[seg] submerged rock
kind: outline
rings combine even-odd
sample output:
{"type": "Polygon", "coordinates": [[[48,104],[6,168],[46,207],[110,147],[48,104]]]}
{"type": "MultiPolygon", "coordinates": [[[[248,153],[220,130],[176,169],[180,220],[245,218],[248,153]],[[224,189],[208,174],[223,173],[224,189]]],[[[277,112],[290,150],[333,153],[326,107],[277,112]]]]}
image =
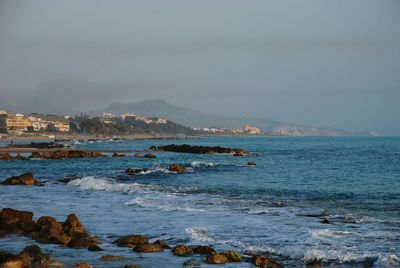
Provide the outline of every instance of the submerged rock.
{"type": "Polygon", "coordinates": [[[125,154],[113,153],[112,157],[125,157],[126,155],[125,154]]]}
{"type": "Polygon", "coordinates": [[[256,266],[258,267],[269,268],[281,268],[282,266],[268,257],[263,255],[256,255],[251,258],[251,262],[256,266]]]}
{"type": "Polygon", "coordinates": [[[13,176],[0,183],[3,185],[24,185],[29,186],[40,185],[40,183],[36,180],[31,172],[28,172],[18,176],[13,176]]]}
{"type": "Polygon", "coordinates": [[[93,266],[88,263],[84,262],[80,263],[75,264],[74,268],[93,268],[93,266]]]}
{"type": "Polygon", "coordinates": [[[153,154],[147,153],[149,154],[146,154],[142,157],[147,158],[157,158],[157,156],[153,154]]]}
{"type": "Polygon", "coordinates": [[[163,247],[162,249],[159,245],[153,244],[140,244],[140,245],[135,246],[133,250],[137,252],[144,253],[161,252],[163,251],[163,247]]]}
{"type": "Polygon", "coordinates": [[[93,244],[91,245],[89,245],[87,249],[90,251],[103,251],[103,249],[97,245],[93,244]]]}
{"type": "Polygon", "coordinates": [[[141,154],[137,153],[133,156],[136,158],[142,158],[143,156],[141,154]]]}
{"type": "Polygon", "coordinates": [[[127,235],[129,236],[125,236],[121,237],[115,241],[113,242],[115,243],[120,247],[127,247],[134,248],[139,245],[145,244],[149,244],[148,239],[145,237],[141,235],[127,235]]]}
{"type": "Polygon", "coordinates": [[[127,173],[129,175],[137,174],[139,173],[146,172],[150,169],[148,168],[129,168],[124,172],[127,173]]]}
{"type": "Polygon", "coordinates": [[[234,156],[245,156],[245,155],[242,151],[238,150],[234,152],[233,155],[234,156]]]}
{"type": "Polygon", "coordinates": [[[222,254],[227,257],[229,263],[230,262],[240,262],[242,261],[242,257],[241,256],[238,252],[234,251],[225,251],[227,252],[223,252],[222,254]]]}
{"type": "Polygon", "coordinates": [[[181,265],[186,266],[194,266],[198,267],[196,266],[201,266],[201,263],[197,261],[193,260],[188,260],[182,263],[184,264],[181,265]]]}
{"type": "Polygon", "coordinates": [[[245,153],[243,150],[239,149],[226,148],[218,146],[213,147],[209,146],[194,146],[186,144],[180,145],[170,144],[172,145],[159,146],[157,147],[153,146],[149,148],[149,150],[156,151],[165,151],[183,153],[204,154],[222,153],[229,154],[233,154],[237,152],[245,153]]]}
{"type": "Polygon", "coordinates": [[[251,161],[250,161],[246,164],[249,166],[255,167],[256,165],[256,163],[251,161]]]}
{"type": "Polygon", "coordinates": [[[185,172],[186,170],[186,169],[183,165],[177,164],[171,164],[168,169],[169,171],[181,173],[179,172],[185,172]]]}
{"type": "Polygon", "coordinates": [[[32,232],[32,231],[36,229],[36,225],[33,219],[33,212],[15,210],[10,208],[3,208],[0,213],[0,235],[17,234],[28,234],[32,232]]]}
{"type": "Polygon", "coordinates": [[[192,249],[194,253],[196,253],[206,255],[211,255],[216,253],[216,251],[210,246],[196,246],[198,247],[193,247],[192,249]]]}
{"type": "Polygon", "coordinates": [[[157,240],[152,244],[157,245],[161,248],[164,249],[169,249],[171,248],[165,241],[161,240],[157,240]]]}
{"type": "Polygon", "coordinates": [[[207,258],[206,262],[209,264],[224,264],[228,262],[228,258],[224,255],[219,253],[214,253],[216,254],[209,255],[207,258]]]}
{"type": "Polygon", "coordinates": [[[105,256],[101,256],[100,259],[100,260],[105,261],[115,261],[124,259],[126,258],[122,256],[108,255],[103,255],[105,256]]]}
{"type": "Polygon", "coordinates": [[[188,256],[193,254],[192,248],[186,245],[177,245],[172,249],[172,253],[177,256],[188,256]]]}
{"type": "Polygon", "coordinates": [[[90,246],[94,246],[100,242],[97,238],[93,237],[74,237],[68,244],[69,247],[74,248],[89,248],[90,246]]]}
{"type": "Polygon", "coordinates": [[[330,219],[325,218],[319,222],[321,222],[321,223],[326,224],[330,224],[332,223],[328,220],[330,219]]]}

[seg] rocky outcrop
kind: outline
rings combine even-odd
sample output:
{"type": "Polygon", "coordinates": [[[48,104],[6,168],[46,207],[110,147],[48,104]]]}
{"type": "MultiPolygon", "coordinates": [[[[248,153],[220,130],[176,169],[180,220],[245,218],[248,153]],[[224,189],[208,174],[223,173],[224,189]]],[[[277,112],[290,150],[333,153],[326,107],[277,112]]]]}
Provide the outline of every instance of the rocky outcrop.
{"type": "Polygon", "coordinates": [[[158,151],[163,151],[174,152],[183,153],[204,154],[213,154],[218,153],[231,154],[240,153],[245,154],[244,150],[239,149],[235,149],[222,147],[218,146],[213,147],[209,146],[194,146],[186,144],[180,145],[170,144],[172,145],[159,146],[157,147],[153,146],[149,148],[149,150],[158,151]]]}
{"type": "Polygon", "coordinates": [[[94,244],[90,245],[86,248],[90,251],[94,251],[93,252],[99,251],[103,251],[103,249],[97,245],[92,245],[94,244]]]}
{"type": "Polygon", "coordinates": [[[100,260],[105,261],[115,261],[124,259],[126,258],[122,256],[108,255],[103,255],[105,256],[101,256],[100,259],[100,260]]]}
{"type": "Polygon", "coordinates": [[[133,156],[136,158],[142,158],[143,156],[141,154],[137,153],[133,156]]]}
{"type": "Polygon", "coordinates": [[[121,237],[115,241],[113,242],[115,243],[120,247],[127,247],[134,248],[139,245],[145,244],[149,244],[148,239],[145,237],[141,235],[127,235],[129,236],[125,236],[121,237]]]}
{"type": "Polygon", "coordinates": [[[37,181],[34,177],[32,173],[28,172],[18,176],[13,176],[7,179],[0,183],[2,185],[24,185],[29,186],[40,185],[39,181],[37,181]]]}
{"type": "Polygon", "coordinates": [[[7,153],[1,153],[0,156],[0,160],[13,160],[14,158],[11,154],[7,153]]]}
{"type": "Polygon", "coordinates": [[[36,245],[30,245],[25,248],[19,255],[15,255],[7,252],[0,252],[0,268],[18,268],[39,267],[43,268],[52,267],[62,267],[63,265],[58,262],[53,260],[49,255],[42,252],[40,247],[36,245]]]}
{"type": "Polygon", "coordinates": [[[20,256],[7,252],[0,252],[0,267],[3,268],[25,268],[27,267],[24,262],[24,261],[20,256]]]}
{"type": "Polygon", "coordinates": [[[176,172],[178,173],[185,172],[186,170],[186,169],[183,165],[177,164],[171,164],[170,166],[169,164],[168,170],[172,172],[176,172]]]}
{"type": "Polygon", "coordinates": [[[88,263],[84,262],[80,263],[78,263],[74,265],[74,268],[93,268],[93,266],[88,263]]]}
{"type": "Polygon", "coordinates": [[[256,165],[256,163],[251,161],[250,160],[247,164],[248,166],[255,167],[256,165]]]}
{"type": "Polygon", "coordinates": [[[163,247],[162,249],[159,245],[153,244],[141,244],[136,246],[135,246],[133,250],[137,252],[144,253],[161,252],[163,251],[163,247]]]}
{"type": "Polygon", "coordinates": [[[281,268],[281,266],[279,264],[268,257],[263,255],[256,255],[251,258],[251,262],[256,266],[258,267],[269,268],[281,268]]]}
{"type": "Polygon", "coordinates": [[[55,150],[57,151],[37,152],[33,152],[30,158],[52,159],[60,159],[79,158],[92,158],[107,157],[99,152],[93,151],[72,150],[55,150]]]}
{"type": "Polygon", "coordinates": [[[27,144],[17,143],[9,144],[5,147],[8,148],[26,148],[45,149],[55,149],[60,148],[58,149],[64,148],[67,146],[65,145],[60,143],[48,142],[32,142],[27,144]]]}
{"type": "Polygon", "coordinates": [[[222,254],[227,257],[229,263],[230,262],[240,262],[242,261],[242,257],[241,256],[238,252],[234,251],[225,251],[227,252],[223,252],[222,254]]]}
{"type": "Polygon", "coordinates": [[[72,240],[72,237],[65,234],[63,228],[62,224],[60,223],[54,218],[50,216],[41,216],[37,221],[37,225],[38,231],[32,234],[32,238],[37,241],[43,243],[61,244],[66,245],[72,240]]]}
{"type": "Polygon", "coordinates": [[[207,258],[206,262],[209,264],[224,264],[228,262],[228,258],[224,255],[219,253],[214,253],[216,254],[209,255],[207,258]]]}
{"type": "Polygon", "coordinates": [[[129,175],[130,175],[141,173],[146,172],[150,169],[148,168],[129,168],[124,172],[127,173],[129,175]]]}
{"type": "Polygon", "coordinates": [[[157,245],[161,248],[164,249],[169,249],[171,248],[165,241],[161,240],[157,240],[152,244],[157,245]]]}
{"type": "Polygon", "coordinates": [[[126,157],[126,155],[124,154],[114,153],[113,152],[112,157],[126,157]]]}
{"type": "Polygon", "coordinates": [[[28,234],[36,229],[36,225],[33,219],[33,213],[26,211],[20,211],[9,208],[3,208],[0,213],[0,235],[19,234],[28,234]]]}
{"type": "Polygon", "coordinates": [[[142,157],[147,158],[157,158],[157,156],[153,154],[147,153],[149,154],[146,154],[142,157]]]}
{"type": "Polygon", "coordinates": [[[172,249],[172,253],[177,256],[181,256],[183,257],[188,256],[193,254],[192,248],[186,245],[177,245],[172,249]]]}
{"type": "Polygon", "coordinates": [[[196,253],[206,255],[211,255],[216,253],[216,251],[210,246],[197,246],[192,248],[193,252],[196,253]]]}
{"type": "Polygon", "coordinates": [[[65,233],[66,234],[73,237],[82,237],[87,236],[87,233],[85,228],[80,221],[78,217],[74,214],[69,214],[65,222],[63,224],[63,229],[65,233]]]}
{"type": "Polygon", "coordinates": [[[245,156],[245,155],[242,151],[238,150],[234,152],[233,155],[234,156],[245,156]]]}

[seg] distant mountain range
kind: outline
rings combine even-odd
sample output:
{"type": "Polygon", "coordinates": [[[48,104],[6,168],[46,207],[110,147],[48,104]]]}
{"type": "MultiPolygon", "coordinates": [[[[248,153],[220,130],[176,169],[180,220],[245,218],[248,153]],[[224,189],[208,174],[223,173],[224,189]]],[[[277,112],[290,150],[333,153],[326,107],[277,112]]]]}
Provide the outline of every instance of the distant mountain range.
{"type": "Polygon", "coordinates": [[[240,117],[233,117],[207,113],[197,111],[174,105],[164,100],[147,100],[133,103],[114,103],[107,107],[90,112],[91,116],[100,115],[104,112],[108,112],[118,114],[128,112],[149,117],[166,117],[170,120],[189,127],[200,127],[237,128],[247,124],[258,127],[264,132],[271,135],[294,136],[353,136],[357,135],[368,136],[375,134],[367,132],[354,133],[339,129],[327,127],[320,127],[308,126],[297,124],[286,123],[268,119],[240,117]]]}

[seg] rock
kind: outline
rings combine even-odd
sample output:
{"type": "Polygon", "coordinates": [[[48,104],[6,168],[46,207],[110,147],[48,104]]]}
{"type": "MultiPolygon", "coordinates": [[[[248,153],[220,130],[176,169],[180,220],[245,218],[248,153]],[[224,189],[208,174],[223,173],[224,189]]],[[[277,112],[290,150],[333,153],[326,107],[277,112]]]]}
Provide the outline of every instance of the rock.
{"type": "Polygon", "coordinates": [[[0,156],[0,160],[11,160],[14,158],[10,155],[12,154],[6,153],[1,153],[0,156]]]}
{"type": "Polygon", "coordinates": [[[48,151],[41,153],[38,152],[32,153],[31,158],[53,159],[59,159],[78,158],[91,158],[104,157],[106,156],[100,153],[101,152],[91,151],[71,150],[59,150],[55,151],[48,151]]]}
{"type": "Polygon", "coordinates": [[[51,142],[32,142],[28,144],[17,143],[9,144],[5,147],[8,148],[25,148],[44,149],[49,149],[62,148],[67,147],[63,144],[51,142]]]}
{"type": "Polygon", "coordinates": [[[201,263],[193,260],[188,260],[184,262],[183,265],[184,266],[201,266],[201,263]]]}
{"type": "Polygon", "coordinates": [[[164,250],[159,246],[154,244],[140,244],[140,245],[135,246],[133,250],[137,252],[144,253],[161,252],[164,250]]]}
{"type": "Polygon", "coordinates": [[[124,268],[143,268],[141,266],[137,265],[125,265],[124,268]]]}
{"type": "Polygon", "coordinates": [[[0,252],[0,268],[25,268],[29,266],[26,266],[24,260],[19,256],[6,252],[0,252]]]}
{"type": "Polygon", "coordinates": [[[192,255],[193,253],[192,249],[189,246],[185,245],[177,245],[172,249],[172,253],[177,256],[183,256],[181,257],[192,255]]]}
{"type": "MultiPolygon", "coordinates": [[[[310,268],[318,268],[322,267],[322,260],[320,259],[314,259],[306,261],[305,266],[305,267],[310,268]]],[[[371,267],[373,266],[372,264],[371,267]]]]}
{"type": "Polygon", "coordinates": [[[93,266],[88,263],[84,262],[83,263],[79,263],[75,264],[74,268],[93,268],[93,266]]]}
{"type": "Polygon", "coordinates": [[[26,246],[25,248],[19,255],[24,261],[25,264],[30,267],[48,267],[51,262],[52,264],[52,261],[49,255],[42,252],[40,247],[36,245],[26,246]]]}
{"type": "Polygon", "coordinates": [[[97,245],[93,244],[91,245],[89,245],[87,249],[90,251],[103,251],[103,249],[97,245]]]}
{"type": "Polygon", "coordinates": [[[196,246],[198,247],[193,247],[193,252],[196,253],[206,255],[211,255],[216,253],[216,251],[210,246],[196,246]]]}
{"type": "Polygon", "coordinates": [[[233,156],[244,156],[245,154],[241,151],[235,151],[233,154],[233,156]]]}
{"type": "Polygon", "coordinates": [[[138,173],[146,172],[150,169],[148,168],[128,168],[125,172],[129,175],[137,174],[138,173]]]}
{"type": "Polygon", "coordinates": [[[139,235],[127,235],[129,236],[124,236],[116,240],[114,243],[121,247],[128,247],[133,248],[137,246],[138,245],[144,244],[148,244],[149,243],[147,238],[143,236],[139,235]]]}
{"type": "Polygon", "coordinates": [[[40,152],[32,152],[30,158],[41,158],[41,156],[40,152]]]}
{"type": "Polygon", "coordinates": [[[32,220],[33,216],[33,212],[24,211],[20,211],[9,208],[3,208],[0,213],[0,235],[13,234],[26,234],[30,233],[35,230],[36,226],[35,222],[32,220]]]}
{"type": "Polygon", "coordinates": [[[123,154],[113,153],[112,157],[124,157],[127,156],[123,154]]]}
{"type": "Polygon", "coordinates": [[[50,216],[43,216],[38,219],[36,224],[38,228],[38,232],[32,234],[32,238],[37,241],[43,243],[49,243],[62,244],[67,245],[73,238],[64,233],[62,224],[56,221],[56,219],[50,216]]]}
{"type": "Polygon", "coordinates": [[[240,152],[244,153],[244,151],[240,149],[238,149],[226,148],[218,146],[213,147],[207,146],[194,146],[186,144],[180,145],[171,144],[169,145],[161,146],[157,147],[153,146],[149,148],[149,150],[156,151],[165,151],[183,153],[204,154],[222,153],[227,154],[231,154],[236,152],[240,152]]]}
{"type": "Polygon", "coordinates": [[[25,173],[19,176],[14,176],[9,178],[5,180],[0,184],[4,185],[29,185],[27,186],[39,185],[40,183],[34,178],[32,173],[28,172],[29,173],[25,173]]]}
{"type": "Polygon", "coordinates": [[[268,257],[266,256],[261,255],[257,255],[252,257],[251,261],[254,265],[258,267],[269,268],[281,268],[281,266],[277,263],[268,257]]]}
{"type": "Polygon", "coordinates": [[[29,160],[29,158],[21,155],[20,153],[17,153],[14,157],[13,159],[16,160],[29,160]]]}
{"type": "Polygon", "coordinates": [[[157,156],[153,154],[147,153],[149,154],[146,154],[142,157],[147,158],[157,158],[157,156]]]}
{"type": "Polygon", "coordinates": [[[320,221],[320,222],[324,224],[329,224],[332,222],[328,221],[330,220],[326,218],[320,221]]]}
{"type": "Polygon", "coordinates": [[[165,241],[161,240],[157,240],[152,244],[157,245],[161,248],[164,249],[169,249],[171,248],[165,241]]]}
{"type": "Polygon", "coordinates": [[[256,163],[251,161],[250,161],[246,164],[249,166],[255,167],[256,165],[256,163]]]}
{"type": "Polygon", "coordinates": [[[74,237],[80,237],[87,236],[87,233],[84,227],[77,216],[75,215],[77,214],[69,214],[67,218],[63,225],[63,230],[65,234],[74,237]]]}
{"type": "Polygon", "coordinates": [[[68,244],[69,247],[74,248],[87,248],[90,246],[91,246],[95,245],[99,243],[99,241],[97,238],[93,237],[74,237],[68,244]]]}
{"type": "Polygon", "coordinates": [[[209,264],[224,264],[228,262],[228,258],[224,255],[219,253],[216,253],[209,256],[208,255],[206,262],[209,264]]]}
{"type": "Polygon", "coordinates": [[[187,169],[183,166],[179,164],[171,164],[168,169],[169,171],[181,173],[179,172],[185,172],[186,170],[187,169]]]}
{"type": "Polygon", "coordinates": [[[229,263],[230,262],[240,262],[242,261],[242,257],[241,256],[238,252],[234,251],[227,251],[223,253],[222,254],[227,257],[229,263]]]}
{"type": "Polygon", "coordinates": [[[105,256],[101,256],[100,259],[100,260],[105,261],[115,261],[124,259],[126,258],[122,256],[108,255],[103,255],[105,256]]]}
{"type": "Polygon", "coordinates": [[[143,156],[141,154],[137,153],[133,156],[136,158],[142,158],[143,156]]]}

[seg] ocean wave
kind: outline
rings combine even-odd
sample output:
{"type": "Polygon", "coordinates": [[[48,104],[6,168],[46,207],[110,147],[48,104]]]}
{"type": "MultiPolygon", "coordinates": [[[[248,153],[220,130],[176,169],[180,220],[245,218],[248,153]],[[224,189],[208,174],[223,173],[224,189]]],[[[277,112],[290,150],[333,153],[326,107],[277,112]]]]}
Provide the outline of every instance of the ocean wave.
{"type": "Polygon", "coordinates": [[[332,262],[347,263],[352,262],[363,263],[369,260],[373,260],[377,259],[377,255],[370,253],[360,253],[354,252],[347,250],[339,251],[341,250],[333,250],[309,249],[310,250],[305,250],[304,255],[304,262],[309,262],[315,260],[320,260],[324,262],[332,262]]]}
{"type": "Polygon", "coordinates": [[[166,199],[168,199],[168,196],[164,196],[163,198],[154,199],[141,197],[137,197],[125,203],[125,205],[132,206],[136,206],[154,208],[159,209],[165,211],[175,211],[196,212],[203,212],[206,210],[202,209],[185,206],[181,206],[177,204],[171,205],[165,205],[165,203],[173,203],[172,200],[168,200],[168,202],[166,202],[166,199]]]}
{"type": "Polygon", "coordinates": [[[326,229],[315,229],[310,231],[312,236],[314,237],[321,238],[330,237],[337,238],[339,237],[350,236],[354,234],[348,231],[342,231],[326,229]]]}
{"type": "Polygon", "coordinates": [[[189,237],[191,241],[201,242],[204,243],[214,243],[217,241],[211,236],[213,235],[209,233],[206,228],[202,227],[192,227],[190,228],[186,228],[185,231],[186,233],[189,237]]]}
{"type": "Polygon", "coordinates": [[[195,168],[200,167],[213,167],[217,165],[211,162],[197,161],[192,161],[190,165],[195,168]]]}

